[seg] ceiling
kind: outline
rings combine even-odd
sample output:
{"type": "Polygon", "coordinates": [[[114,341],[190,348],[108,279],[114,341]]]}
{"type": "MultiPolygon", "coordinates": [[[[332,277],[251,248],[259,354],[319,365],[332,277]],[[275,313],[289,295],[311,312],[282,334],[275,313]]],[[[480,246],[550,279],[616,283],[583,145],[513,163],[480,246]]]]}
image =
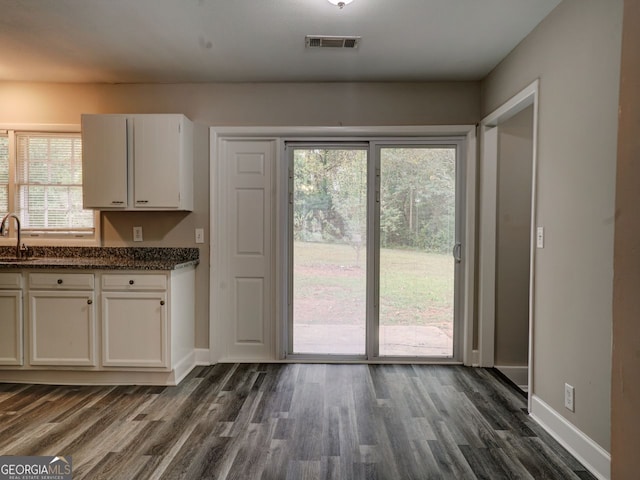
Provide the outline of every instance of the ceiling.
{"type": "Polygon", "coordinates": [[[325,0],[0,0],[0,81],[143,83],[300,81],[420,81],[478,80],[486,76],[561,0],[355,0],[342,10],[325,0]],[[354,35],[362,37],[359,48],[350,50],[333,48],[305,49],[305,37],[309,35],[354,35]]]}

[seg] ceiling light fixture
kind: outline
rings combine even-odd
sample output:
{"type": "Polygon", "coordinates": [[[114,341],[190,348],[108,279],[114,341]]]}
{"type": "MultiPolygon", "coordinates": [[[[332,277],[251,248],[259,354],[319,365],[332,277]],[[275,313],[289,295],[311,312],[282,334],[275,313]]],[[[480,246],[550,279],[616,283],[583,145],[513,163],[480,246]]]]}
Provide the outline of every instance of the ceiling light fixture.
{"type": "Polygon", "coordinates": [[[329,2],[330,3],[336,6],[337,6],[341,9],[345,7],[347,5],[351,3],[352,3],[353,0],[328,0],[329,2]]]}

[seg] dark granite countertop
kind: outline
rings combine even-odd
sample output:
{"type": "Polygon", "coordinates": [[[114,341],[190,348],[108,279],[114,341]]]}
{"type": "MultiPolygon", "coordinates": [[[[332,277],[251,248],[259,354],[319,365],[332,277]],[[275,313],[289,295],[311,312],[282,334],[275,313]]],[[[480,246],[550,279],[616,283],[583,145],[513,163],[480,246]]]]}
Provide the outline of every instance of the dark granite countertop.
{"type": "Polygon", "coordinates": [[[31,269],[48,269],[121,270],[172,270],[197,265],[199,261],[199,248],[136,247],[34,247],[29,248],[29,257],[18,260],[15,259],[15,247],[0,247],[0,270],[31,269]]]}

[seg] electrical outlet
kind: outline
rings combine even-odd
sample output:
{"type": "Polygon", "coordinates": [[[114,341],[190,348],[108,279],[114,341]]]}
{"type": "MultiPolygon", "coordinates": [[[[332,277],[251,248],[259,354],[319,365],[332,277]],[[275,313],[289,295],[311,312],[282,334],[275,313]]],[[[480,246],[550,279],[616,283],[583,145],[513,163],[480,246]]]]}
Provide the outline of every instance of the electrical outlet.
{"type": "Polygon", "coordinates": [[[133,227],[133,241],[136,242],[142,242],[143,240],[143,234],[141,225],[136,227],[133,227]]]}
{"type": "Polygon", "coordinates": [[[195,231],[195,242],[196,244],[200,244],[204,243],[204,229],[202,228],[196,228],[195,231]]]}
{"type": "Polygon", "coordinates": [[[564,403],[566,408],[573,412],[575,412],[575,406],[574,402],[575,398],[575,391],[574,387],[566,383],[565,384],[565,401],[564,403]]]}
{"type": "Polygon", "coordinates": [[[544,227],[539,226],[541,227],[537,227],[536,234],[536,245],[538,249],[544,248],[544,227]]]}

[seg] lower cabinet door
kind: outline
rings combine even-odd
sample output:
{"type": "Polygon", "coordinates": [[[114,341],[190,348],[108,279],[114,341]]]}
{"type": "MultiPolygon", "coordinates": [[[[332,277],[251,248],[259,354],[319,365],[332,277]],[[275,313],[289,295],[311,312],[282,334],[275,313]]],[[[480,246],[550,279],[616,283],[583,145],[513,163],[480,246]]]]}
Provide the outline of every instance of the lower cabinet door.
{"type": "Polygon", "coordinates": [[[68,366],[96,366],[95,341],[95,320],[94,293],[89,291],[30,291],[29,295],[30,341],[30,364],[35,365],[68,366]]]}
{"type": "Polygon", "coordinates": [[[0,365],[23,365],[23,351],[22,347],[23,343],[22,316],[22,291],[18,290],[0,290],[0,365]]]}
{"type": "Polygon", "coordinates": [[[102,365],[106,367],[161,367],[168,368],[170,364],[168,342],[166,292],[106,292],[102,293],[102,365]]]}

